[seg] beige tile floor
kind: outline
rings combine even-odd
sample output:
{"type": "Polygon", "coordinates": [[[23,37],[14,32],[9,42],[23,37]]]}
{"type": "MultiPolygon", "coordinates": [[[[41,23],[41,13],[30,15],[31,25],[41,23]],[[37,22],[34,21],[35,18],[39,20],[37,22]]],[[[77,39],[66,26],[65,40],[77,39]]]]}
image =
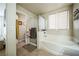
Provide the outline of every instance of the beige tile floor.
{"type": "Polygon", "coordinates": [[[18,48],[17,49],[17,56],[53,56],[55,55],[51,54],[44,50],[40,49],[35,49],[34,51],[30,52],[25,49],[22,47],[18,48]]]}
{"type": "Polygon", "coordinates": [[[5,56],[5,52],[6,54],[5,49],[1,50],[0,51],[0,56],[5,56]]]}

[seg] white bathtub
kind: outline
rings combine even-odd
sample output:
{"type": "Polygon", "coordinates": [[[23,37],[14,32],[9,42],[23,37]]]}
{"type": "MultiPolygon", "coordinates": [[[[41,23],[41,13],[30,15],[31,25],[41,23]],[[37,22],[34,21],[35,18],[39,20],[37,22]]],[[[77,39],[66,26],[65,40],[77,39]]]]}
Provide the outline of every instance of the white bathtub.
{"type": "Polygon", "coordinates": [[[56,36],[58,35],[47,35],[47,38],[43,40],[44,39],[40,40],[39,44],[39,48],[45,49],[46,50],[51,53],[55,55],[66,55],[75,56],[79,56],[79,46],[73,42],[71,40],[70,42],[70,37],[68,36],[60,35],[56,36]]]}

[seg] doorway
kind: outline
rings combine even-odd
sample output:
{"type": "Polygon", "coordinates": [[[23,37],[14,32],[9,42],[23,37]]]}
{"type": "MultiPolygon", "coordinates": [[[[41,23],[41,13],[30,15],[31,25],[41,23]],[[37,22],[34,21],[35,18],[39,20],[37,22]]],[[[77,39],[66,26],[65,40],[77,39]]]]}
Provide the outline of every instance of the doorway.
{"type": "MultiPolygon", "coordinates": [[[[30,53],[36,49],[37,49],[37,28],[36,27],[32,27],[28,26],[32,23],[29,22],[31,22],[30,18],[29,20],[28,17],[25,15],[18,12],[16,12],[16,35],[17,45],[16,43],[17,47],[17,53],[18,57],[20,55],[22,55],[27,52],[30,53]]],[[[33,21],[34,20],[32,20],[32,21],[33,21]]]]}

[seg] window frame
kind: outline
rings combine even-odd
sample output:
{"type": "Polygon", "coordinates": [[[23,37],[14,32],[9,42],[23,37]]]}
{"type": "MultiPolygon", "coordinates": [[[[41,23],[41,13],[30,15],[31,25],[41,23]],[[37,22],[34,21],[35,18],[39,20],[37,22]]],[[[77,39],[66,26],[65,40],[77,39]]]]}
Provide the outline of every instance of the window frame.
{"type": "MultiPolygon", "coordinates": [[[[49,17],[53,15],[55,16],[55,27],[58,27],[56,25],[57,22],[56,22],[57,19],[56,19],[56,14],[63,13],[63,12],[67,12],[67,21],[68,23],[67,23],[67,28],[64,28],[68,30],[69,29],[69,10],[61,11],[62,12],[54,13],[54,14],[50,14],[50,15],[48,15],[48,29],[55,29],[56,30],[56,29],[60,29],[60,28],[53,28],[51,27],[51,28],[49,27],[50,25],[49,25],[49,17]]],[[[62,28],[61,28],[62,29],[62,28]]],[[[64,29],[63,30],[64,30],[64,29]]]]}

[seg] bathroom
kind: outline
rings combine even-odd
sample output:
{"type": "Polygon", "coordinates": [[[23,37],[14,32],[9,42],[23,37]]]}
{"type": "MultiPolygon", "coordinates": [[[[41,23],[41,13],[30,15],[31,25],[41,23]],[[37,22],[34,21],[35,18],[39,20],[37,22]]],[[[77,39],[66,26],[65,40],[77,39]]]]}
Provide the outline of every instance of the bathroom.
{"type": "Polygon", "coordinates": [[[0,50],[1,48],[0,53],[1,57],[2,55],[21,56],[78,56],[79,54],[79,25],[78,27],[79,23],[79,4],[75,3],[56,3],[58,4],[50,3],[35,3],[37,4],[33,3],[18,3],[10,4],[6,3],[8,4],[1,4],[0,7],[3,7],[0,10],[0,20],[3,20],[1,21],[0,22],[0,50]]]}
{"type": "MultiPolygon", "coordinates": [[[[21,11],[20,12],[24,10],[25,9],[26,14],[29,13],[30,15],[29,17],[27,14],[27,21],[25,22],[28,22],[29,24],[32,24],[31,27],[32,26],[35,24],[36,25],[38,26],[36,26],[37,30],[37,41],[36,39],[37,43],[37,49],[42,49],[47,51],[53,55],[79,55],[77,52],[79,52],[77,43],[73,40],[76,40],[73,35],[74,29],[72,29],[76,26],[73,26],[73,22],[74,23],[72,19],[73,19],[73,11],[74,13],[73,9],[75,9],[75,5],[79,5],[77,4],[68,4],[63,6],[65,7],[63,7],[60,9],[59,9],[45,13],[41,13],[43,12],[45,11],[40,12],[40,13],[38,12],[39,13],[34,15],[36,15],[36,19],[34,20],[37,22],[32,21],[31,23],[31,18],[32,20],[33,18],[32,19],[33,15],[31,17],[31,14],[27,11],[29,10],[33,12],[34,11],[35,13],[35,11],[30,9],[30,8],[34,8],[35,5],[40,6],[40,4],[16,4],[18,5],[17,9],[21,11]],[[59,17],[57,15],[61,15],[61,17],[62,17],[62,13],[64,15],[63,18],[62,18],[58,18],[61,19],[65,18],[65,20],[64,21],[58,21],[57,19],[58,24],[57,22],[56,26],[50,27],[53,25],[51,25],[53,21],[52,21],[49,19],[53,17],[50,17],[54,14],[56,13],[56,18],[57,17],[59,17]],[[24,7],[24,9],[21,9],[21,7],[24,7]],[[28,20],[29,18],[30,22],[30,23],[29,22],[28,20]],[[58,23],[60,22],[60,24],[58,23]],[[58,13],[60,14],[57,14],[58,13]],[[34,24],[33,24],[32,23],[34,23],[34,24]],[[66,25],[63,25],[64,24],[66,25]]],[[[30,27],[31,28],[30,25],[28,25],[27,23],[26,27],[27,25],[27,29],[25,30],[29,31],[30,27]]],[[[27,41],[31,39],[29,39],[27,40],[26,38],[27,42],[26,40],[27,43],[25,44],[29,43],[33,45],[36,45],[30,42],[27,41]]],[[[41,4],[42,6],[45,4],[41,4]]]]}

